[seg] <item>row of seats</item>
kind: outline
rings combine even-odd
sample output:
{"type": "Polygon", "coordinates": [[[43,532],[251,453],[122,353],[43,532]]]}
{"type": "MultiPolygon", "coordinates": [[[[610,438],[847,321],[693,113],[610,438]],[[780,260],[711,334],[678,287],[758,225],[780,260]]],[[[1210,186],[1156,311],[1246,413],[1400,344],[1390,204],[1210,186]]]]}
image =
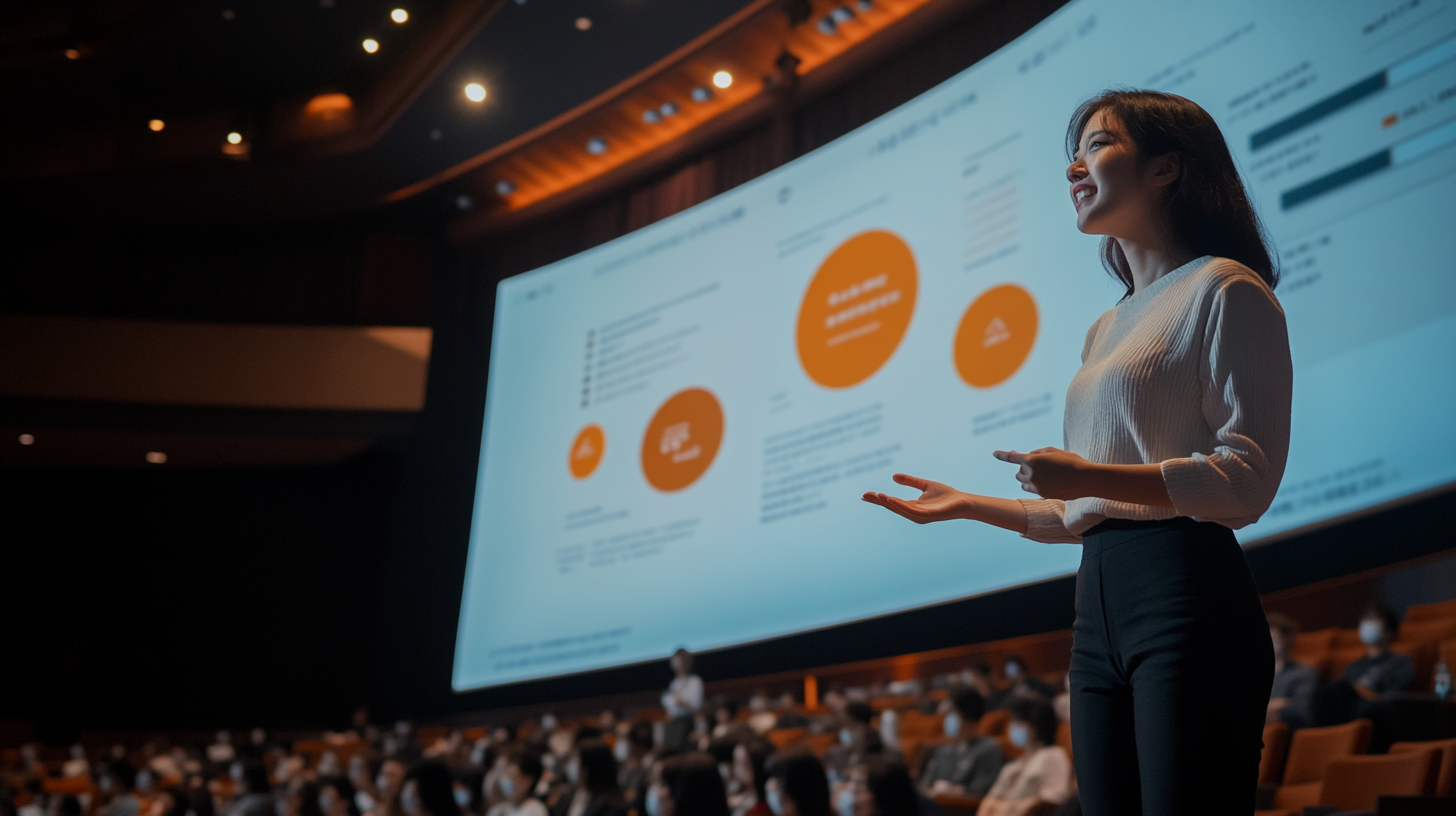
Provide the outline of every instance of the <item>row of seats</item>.
{"type": "Polygon", "coordinates": [[[1299,729],[1291,740],[1288,726],[1281,722],[1265,726],[1260,769],[1261,792],[1265,798],[1256,816],[1297,816],[1308,806],[1332,807],[1339,811],[1374,811],[1379,796],[1456,796],[1456,739],[1395,743],[1388,754],[1367,755],[1372,723],[1364,719],[1336,726],[1299,729]]]}

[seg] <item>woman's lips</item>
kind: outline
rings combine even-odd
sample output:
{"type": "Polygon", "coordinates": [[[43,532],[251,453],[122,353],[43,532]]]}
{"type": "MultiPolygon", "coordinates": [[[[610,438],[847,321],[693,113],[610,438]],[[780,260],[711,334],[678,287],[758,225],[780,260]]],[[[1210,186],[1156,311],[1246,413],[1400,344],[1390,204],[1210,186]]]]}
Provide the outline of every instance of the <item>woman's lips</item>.
{"type": "Polygon", "coordinates": [[[1079,212],[1085,204],[1094,198],[1096,194],[1096,188],[1088,186],[1074,188],[1073,193],[1074,208],[1079,212]],[[1079,193],[1085,189],[1088,195],[1079,198],[1079,193]]]}

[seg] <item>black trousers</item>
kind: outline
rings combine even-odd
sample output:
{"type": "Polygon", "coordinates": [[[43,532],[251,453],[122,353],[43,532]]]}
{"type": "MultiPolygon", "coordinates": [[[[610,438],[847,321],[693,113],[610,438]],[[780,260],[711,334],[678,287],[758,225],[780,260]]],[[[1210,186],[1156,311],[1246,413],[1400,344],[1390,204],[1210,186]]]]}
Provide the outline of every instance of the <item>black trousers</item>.
{"type": "Polygon", "coordinates": [[[1180,518],[1161,522],[1106,521],[1084,534],[1084,555],[1077,578],[1076,616],[1070,679],[1074,758],[1083,810],[1089,816],[1175,816],[1251,814],[1254,809],[1264,718],[1273,678],[1273,655],[1267,620],[1242,551],[1229,528],[1180,518]]]}

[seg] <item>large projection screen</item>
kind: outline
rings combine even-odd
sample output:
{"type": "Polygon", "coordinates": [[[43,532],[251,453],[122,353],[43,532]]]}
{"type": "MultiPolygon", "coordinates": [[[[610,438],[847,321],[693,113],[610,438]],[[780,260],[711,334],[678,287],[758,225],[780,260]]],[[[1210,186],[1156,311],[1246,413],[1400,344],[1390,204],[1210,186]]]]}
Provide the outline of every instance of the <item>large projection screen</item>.
{"type": "Polygon", "coordinates": [[[858,620],[1064,575],[1077,569],[1079,546],[1040,544],[969,522],[917,526],[858,499],[864,490],[908,492],[889,481],[896,470],[936,478],[973,492],[1020,497],[1012,470],[989,452],[1062,444],[1063,394],[1078,365],[1086,328],[1121,295],[1097,262],[1097,239],[1077,233],[1065,175],[1064,129],[1076,104],[1105,87],[1126,86],[1172,91],[1201,103],[1222,126],[1281,254],[1296,380],[1291,457],[1280,494],[1261,522],[1238,532],[1248,544],[1456,481],[1456,18],[1451,2],[1076,0],[999,52],[887,115],[778,170],[665,221],[563,261],[498,284],[482,449],[453,675],[457,691],[661,658],[679,646],[707,650],[858,620]]]}

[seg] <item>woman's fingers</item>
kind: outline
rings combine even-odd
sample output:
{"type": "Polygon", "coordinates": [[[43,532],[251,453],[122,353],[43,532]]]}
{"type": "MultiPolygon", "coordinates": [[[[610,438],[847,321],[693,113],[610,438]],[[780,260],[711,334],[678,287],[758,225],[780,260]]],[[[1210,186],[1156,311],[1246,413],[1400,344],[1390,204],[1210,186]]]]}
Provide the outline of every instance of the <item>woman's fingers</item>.
{"type": "Polygon", "coordinates": [[[1010,463],[1021,464],[1025,463],[1027,455],[1013,451],[1002,451],[998,450],[993,452],[993,456],[999,460],[1010,463]]]}
{"type": "Polygon", "coordinates": [[[899,473],[895,473],[892,478],[897,483],[908,486],[924,491],[929,485],[929,481],[925,479],[907,474],[899,473]]]}

